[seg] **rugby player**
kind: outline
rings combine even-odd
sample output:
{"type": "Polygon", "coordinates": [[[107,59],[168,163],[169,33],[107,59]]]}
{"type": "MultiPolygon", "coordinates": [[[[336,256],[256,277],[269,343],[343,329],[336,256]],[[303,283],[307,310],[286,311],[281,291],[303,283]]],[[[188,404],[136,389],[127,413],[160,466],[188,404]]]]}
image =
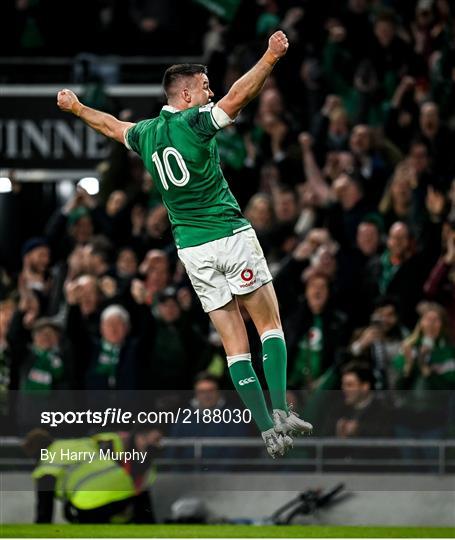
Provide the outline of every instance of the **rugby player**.
{"type": "Polygon", "coordinates": [[[246,105],[258,95],[275,65],[288,51],[288,39],[283,32],[277,31],[270,37],[266,52],[252,68],[234,83],[226,95],[216,103],[211,102],[214,95],[210,88],[205,65],[182,64],[170,66],[164,74],[163,85],[167,100],[158,117],[134,123],[123,122],[110,115],[83,105],[71,90],[65,89],[58,93],[57,102],[61,110],[72,113],[98,132],[123,144],[129,149],[138,153],[150,173],[167,209],[178,253],[204,309],[220,336],[226,353],[228,366],[234,385],[245,405],[249,408],[262,436],[269,454],[273,457],[281,455],[291,446],[293,435],[309,433],[313,427],[289,409],[286,400],[286,346],[281,324],[278,304],[268,267],[255,233],[231,192],[221,170],[215,136],[218,131],[231,124],[246,105]],[[239,308],[240,301],[250,315],[261,338],[264,370],[273,409],[272,416],[268,411],[262,389],[252,365],[247,333],[239,308]]]}

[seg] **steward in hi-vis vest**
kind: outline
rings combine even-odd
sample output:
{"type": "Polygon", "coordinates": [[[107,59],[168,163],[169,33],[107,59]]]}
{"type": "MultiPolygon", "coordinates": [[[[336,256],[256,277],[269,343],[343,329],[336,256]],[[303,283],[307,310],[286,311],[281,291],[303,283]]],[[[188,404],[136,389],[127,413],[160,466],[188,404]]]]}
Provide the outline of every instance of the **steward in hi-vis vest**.
{"type": "Polygon", "coordinates": [[[148,490],[156,477],[156,471],[152,461],[162,433],[156,429],[150,429],[133,433],[123,432],[100,433],[87,438],[54,440],[46,430],[36,429],[28,434],[23,445],[24,452],[29,456],[37,459],[38,463],[31,475],[36,482],[37,500],[35,523],[52,523],[55,497],[64,502],[65,517],[72,522],[125,522],[129,521],[142,522],[154,522],[154,517],[148,490]]]}

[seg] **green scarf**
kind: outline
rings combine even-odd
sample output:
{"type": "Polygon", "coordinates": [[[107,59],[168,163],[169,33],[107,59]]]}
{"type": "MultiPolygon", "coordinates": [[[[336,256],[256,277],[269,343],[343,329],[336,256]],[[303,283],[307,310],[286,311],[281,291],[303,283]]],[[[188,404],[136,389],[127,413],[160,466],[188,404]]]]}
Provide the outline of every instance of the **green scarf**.
{"type": "Polygon", "coordinates": [[[106,376],[109,381],[109,386],[115,386],[116,370],[119,360],[121,347],[110,343],[103,339],[101,341],[101,349],[98,357],[96,369],[95,370],[97,374],[106,376]]]}
{"type": "Polygon", "coordinates": [[[23,386],[23,390],[26,392],[49,394],[55,383],[62,379],[64,369],[62,361],[57,350],[43,350],[33,346],[32,351],[34,360],[23,386]]]}
{"type": "Polygon", "coordinates": [[[382,271],[379,277],[379,289],[381,294],[385,294],[390,283],[397,272],[401,266],[401,264],[394,265],[391,260],[389,250],[385,250],[381,257],[381,261],[382,271]]]}
{"type": "Polygon", "coordinates": [[[313,325],[303,337],[299,344],[299,348],[293,370],[289,379],[289,383],[294,386],[304,386],[309,382],[318,379],[322,372],[322,367],[323,333],[323,328],[322,317],[319,315],[314,315],[313,325]]]}

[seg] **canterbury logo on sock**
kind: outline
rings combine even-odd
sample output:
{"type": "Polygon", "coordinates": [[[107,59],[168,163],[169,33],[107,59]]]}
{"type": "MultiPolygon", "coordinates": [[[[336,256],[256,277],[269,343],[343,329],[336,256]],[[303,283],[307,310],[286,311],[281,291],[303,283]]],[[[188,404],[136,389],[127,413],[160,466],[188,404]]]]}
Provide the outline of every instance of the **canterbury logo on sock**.
{"type": "Polygon", "coordinates": [[[263,361],[266,361],[268,357],[268,354],[264,354],[263,357],[263,361]]]}
{"type": "Polygon", "coordinates": [[[250,377],[239,381],[238,385],[242,386],[255,382],[255,378],[254,377],[250,377]]]}

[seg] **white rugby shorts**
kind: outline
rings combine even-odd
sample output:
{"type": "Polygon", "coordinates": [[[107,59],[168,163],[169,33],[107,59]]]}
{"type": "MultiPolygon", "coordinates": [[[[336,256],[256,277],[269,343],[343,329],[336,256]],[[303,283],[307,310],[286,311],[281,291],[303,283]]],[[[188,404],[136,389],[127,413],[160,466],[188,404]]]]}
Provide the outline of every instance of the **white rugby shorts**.
{"type": "Polygon", "coordinates": [[[233,295],[242,295],[250,293],[273,279],[253,227],[233,235],[212,241],[196,246],[178,249],[178,255],[184,266],[205,312],[209,312],[224,306],[232,299],[233,295]]]}

